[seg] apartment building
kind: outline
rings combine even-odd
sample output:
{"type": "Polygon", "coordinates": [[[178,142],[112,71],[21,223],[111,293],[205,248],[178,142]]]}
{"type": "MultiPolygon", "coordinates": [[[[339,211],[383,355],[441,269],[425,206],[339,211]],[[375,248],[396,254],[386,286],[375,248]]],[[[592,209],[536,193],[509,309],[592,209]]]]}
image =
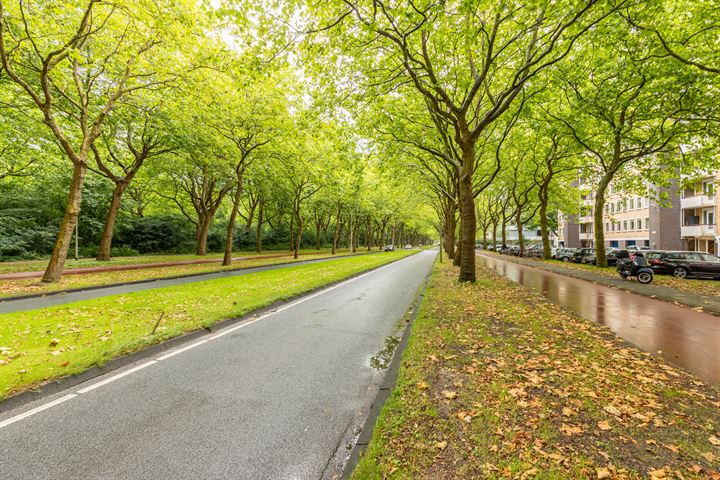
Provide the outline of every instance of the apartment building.
{"type": "Polygon", "coordinates": [[[719,209],[715,185],[720,179],[720,172],[715,172],[704,176],[683,190],[680,200],[682,249],[717,254],[720,241],[720,230],[718,230],[717,220],[719,209]]]}
{"type": "MultiPolygon", "coordinates": [[[[625,248],[632,246],[643,246],[655,249],[677,250],[683,248],[680,236],[680,199],[677,185],[660,190],[654,187],[650,188],[647,196],[630,194],[612,186],[608,189],[603,216],[605,247],[625,248]],[[664,198],[660,202],[655,198],[664,198]]],[[[579,214],[560,218],[562,235],[561,243],[568,247],[591,247],[595,245],[594,224],[594,213],[595,195],[589,186],[580,184],[581,202],[579,214]]]]}

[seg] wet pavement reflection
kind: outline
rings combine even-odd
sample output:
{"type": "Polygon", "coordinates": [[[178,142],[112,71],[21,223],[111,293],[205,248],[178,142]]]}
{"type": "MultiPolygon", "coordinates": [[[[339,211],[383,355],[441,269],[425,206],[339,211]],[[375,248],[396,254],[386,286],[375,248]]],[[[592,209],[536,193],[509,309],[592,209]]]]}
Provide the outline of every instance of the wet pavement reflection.
{"type": "Polygon", "coordinates": [[[585,318],[607,326],[619,336],[642,349],[651,352],[661,351],[663,357],[693,373],[708,383],[720,385],[720,317],[715,316],[647,297],[550,272],[483,255],[478,255],[479,264],[489,267],[513,281],[540,292],[550,300],[585,318]]]}

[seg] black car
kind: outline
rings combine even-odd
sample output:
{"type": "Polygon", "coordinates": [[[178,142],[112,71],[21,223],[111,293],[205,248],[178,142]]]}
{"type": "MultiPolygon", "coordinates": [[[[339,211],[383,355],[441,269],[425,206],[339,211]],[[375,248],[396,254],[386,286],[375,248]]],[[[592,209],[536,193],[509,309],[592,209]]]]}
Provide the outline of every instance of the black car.
{"type": "Polygon", "coordinates": [[[575,263],[581,263],[583,258],[589,255],[595,255],[595,248],[581,248],[576,250],[573,254],[572,258],[569,260],[575,263]]]}
{"type": "Polygon", "coordinates": [[[671,274],[677,278],[695,277],[708,278],[720,278],[720,257],[710,254],[700,252],[678,251],[668,251],[656,256],[650,255],[648,259],[651,267],[654,272],[662,274],[671,274]]]}
{"type": "MultiPolygon", "coordinates": [[[[623,260],[632,258],[629,251],[625,250],[617,249],[613,249],[606,252],[606,258],[608,266],[616,266],[619,260],[623,260]]],[[[598,264],[597,263],[596,252],[592,252],[594,253],[589,254],[582,258],[582,263],[594,265],[598,264]]]]}

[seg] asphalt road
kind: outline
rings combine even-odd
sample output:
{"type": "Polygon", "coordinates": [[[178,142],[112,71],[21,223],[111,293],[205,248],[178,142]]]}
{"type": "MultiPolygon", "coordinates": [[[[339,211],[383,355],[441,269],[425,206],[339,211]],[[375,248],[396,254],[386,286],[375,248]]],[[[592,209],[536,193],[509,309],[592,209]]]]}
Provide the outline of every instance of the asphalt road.
{"type": "Polygon", "coordinates": [[[146,281],[130,282],[125,284],[96,287],[81,290],[65,292],[50,292],[46,295],[38,296],[0,299],[0,314],[32,310],[65,304],[79,301],[132,292],[161,288],[165,287],[221,278],[240,276],[258,272],[292,267],[304,264],[331,261],[341,258],[345,258],[349,255],[340,255],[340,256],[300,261],[280,264],[236,269],[216,272],[187,275],[169,278],[163,278],[146,281]]]}
{"type": "Polygon", "coordinates": [[[361,424],[384,374],[371,368],[368,360],[383,347],[385,337],[397,331],[399,321],[412,303],[431,268],[436,251],[425,251],[334,287],[306,297],[265,316],[223,330],[207,340],[179,347],[168,354],[133,365],[0,416],[0,477],[4,479],[313,479],[333,477],[336,452],[345,450],[346,435],[361,424]]]}

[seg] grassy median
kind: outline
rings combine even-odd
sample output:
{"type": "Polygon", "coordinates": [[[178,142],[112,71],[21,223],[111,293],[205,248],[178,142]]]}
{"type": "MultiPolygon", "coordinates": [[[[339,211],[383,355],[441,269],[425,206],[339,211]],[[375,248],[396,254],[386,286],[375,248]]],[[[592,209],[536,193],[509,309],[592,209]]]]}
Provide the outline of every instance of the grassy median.
{"type": "MultiPolygon", "coordinates": [[[[295,262],[328,257],[332,256],[329,250],[305,250],[299,259],[293,259],[293,255],[285,251],[279,252],[264,252],[260,254],[237,254],[238,257],[248,257],[241,260],[236,260],[229,266],[223,266],[218,262],[214,263],[194,264],[132,270],[65,275],[58,283],[42,283],[40,279],[16,280],[0,280],[0,299],[15,296],[45,293],[88,287],[162,278],[174,276],[203,273],[208,273],[225,270],[295,262]]],[[[131,265],[188,260],[203,260],[219,257],[211,255],[207,257],[189,256],[172,256],[126,257],[103,263],[88,259],[88,264],[83,266],[112,266],[131,265]]],[[[338,255],[350,255],[349,250],[338,251],[338,255]]],[[[9,270],[3,273],[11,273],[22,270],[9,270]]],[[[363,249],[357,251],[358,254],[367,252],[363,249]]],[[[81,268],[76,263],[72,268],[81,268]]],[[[0,262],[0,271],[4,265],[0,262]]]]}
{"type": "Polygon", "coordinates": [[[680,479],[720,478],[720,395],[717,389],[649,354],[629,346],[603,326],[588,322],[546,301],[542,296],[480,267],[477,285],[458,285],[456,270],[447,263],[436,267],[404,356],[397,386],[379,418],[370,447],[355,471],[353,479],[401,478],[406,479],[636,479],[680,479]]]}
{"type": "Polygon", "coordinates": [[[184,333],[213,324],[221,320],[241,316],[253,310],[410,255],[417,252],[408,250],[372,254],[313,264],[294,266],[276,270],[107,297],[38,310],[0,315],[0,398],[50,379],[79,372],[118,356],[184,333]],[[151,333],[155,325],[162,316],[155,334],[151,333]]]}

